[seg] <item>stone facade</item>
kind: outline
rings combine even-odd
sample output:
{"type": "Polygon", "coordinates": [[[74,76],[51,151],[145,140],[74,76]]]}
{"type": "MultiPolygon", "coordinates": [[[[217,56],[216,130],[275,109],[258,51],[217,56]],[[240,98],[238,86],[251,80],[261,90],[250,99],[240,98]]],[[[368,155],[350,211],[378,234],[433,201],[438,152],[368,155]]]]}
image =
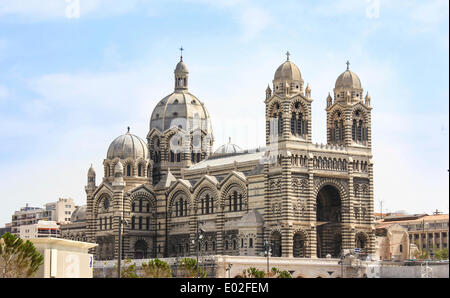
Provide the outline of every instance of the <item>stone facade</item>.
{"type": "Polygon", "coordinates": [[[123,256],[127,258],[177,257],[196,255],[198,245],[203,255],[258,256],[265,253],[265,240],[270,244],[272,257],[301,258],[313,258],[338,257],[344,249],[362,248],[366,254],[374,254],[375,232],[373,218],[373,168],[371,148],[371,108],[368,94],[363,101],[363,91],[359,78],[348,69],[337,79],[333,99],[330,94],[326,100],[327,122],[327,145],[312,144],[311,111],[312,96],[309,84],[304,90],[304,81],[298,68],[289,58],[276,71],[272,88],[266,88],[266,147],[253,150],[243,150],[233,145],[222,146],[218,152],[212,152],[214,140],[209,114],[204,104],[188,91],[188,69],[182,58],[175,70],[175,90],[157,104],[151,118],[147,142],[128,132],[114,140],[104,161],[104,178],[100,185],[96,185],[96,175],[91,166],[88,173],[86,219],[86,236],[88,241],[98,243],[95,253],[96,259],[103,260],[116,258],[118,254],[118,235],[119,223],[123,223],[123,256]],[[197,230],[202,231],[202,239],[197,241],[197,230]]]}

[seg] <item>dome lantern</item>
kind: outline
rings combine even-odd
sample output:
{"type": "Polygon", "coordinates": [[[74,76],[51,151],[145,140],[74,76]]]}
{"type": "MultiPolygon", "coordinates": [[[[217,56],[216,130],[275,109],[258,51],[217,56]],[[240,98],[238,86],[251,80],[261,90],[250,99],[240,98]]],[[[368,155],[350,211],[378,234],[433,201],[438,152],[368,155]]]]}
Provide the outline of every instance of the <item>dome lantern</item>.
{"type": "Polygon", "coordinates": [[[176,66],[174,73],[175,77],[175,91],[187,91],[188,89],[188,76],[189,72],[187,66],[183,61],[182,51],[185,50],[181,47],[180,49],[181,53],[179,62],[176,66]]]}

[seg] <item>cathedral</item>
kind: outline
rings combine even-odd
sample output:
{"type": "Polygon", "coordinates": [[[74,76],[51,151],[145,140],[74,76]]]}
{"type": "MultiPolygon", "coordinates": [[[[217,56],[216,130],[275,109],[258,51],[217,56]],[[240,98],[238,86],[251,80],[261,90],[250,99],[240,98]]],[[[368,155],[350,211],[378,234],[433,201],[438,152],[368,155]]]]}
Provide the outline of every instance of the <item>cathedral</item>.
{"type": "Polygon", "coordinates": [[[325,100],[327,119],[327,144],[312,143],[311,114],[312,94],[310,86],[305,84],[299,68],[291,61],[289,52],[287,58],[275,72],[272,86],[268,86],[265,92],[266,143],[264,147],[244,150],[230,141],[213,151],[214,139],[210,116],[204,102],[190,92],[188,67],[181,57],[174,71],[174,91],[159,101],[151,114],[149,130],[145,140],[128,131],[111,142],[103,163],[103,180],[96,186],[96,174],[93,168],[89,169],[86,189],[87,205],[82,212],[85,219],[85,240],[99,244],[94,252],[96,260],[118,259],[120,225],[122,257],[132,259],[194,256],[198,251],[203,255],[261,256],[269,246],[272,257],[325,258],[338,258],[344,249],[358,249],[367,254],[375,254],[375,231],[373,215],[373,168],[371,146],[371,106],[369,93],[364,96],[360,78],[348,67],[337,79],[333,91],[325,100]]]}

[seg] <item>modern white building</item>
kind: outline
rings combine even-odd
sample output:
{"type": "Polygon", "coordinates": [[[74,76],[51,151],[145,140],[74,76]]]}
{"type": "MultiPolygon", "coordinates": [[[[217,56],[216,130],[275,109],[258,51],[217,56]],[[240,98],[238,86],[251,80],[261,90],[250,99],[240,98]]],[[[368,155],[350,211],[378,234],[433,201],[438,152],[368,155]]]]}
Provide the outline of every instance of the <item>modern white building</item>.
{"type": "Polygon", "coordinates": [[[54,221],[49,221],[41,220],[36,223],[28,225],[21,225],[19,231],[19,237],[22,239],[29,239],[49,237],[54,238],[60,238],[60,228],[58,224],[54,221]]]}
{"type": "Polygon", "coordinates": [[[20,234],[20,227],[24,225],[31,225],[35,224],[40,220],[49,220],[46,212],[43,208],[35,207],[29,207],[27,203],[25,207],[21,208],[19,211],[15,211],[12,217],[11,228],[11,233],[18,235],[20,234]]]}
{"type": "Polygon", "coordinates": [[[45,204],[45,209],[48,215],[49,220],[54,221],[58,223],[66,223],[70,222],[70,219],[73,212],[76,208],[76,207],[72,198],[59,198],[59,200],[55,202],[45,204]]]}

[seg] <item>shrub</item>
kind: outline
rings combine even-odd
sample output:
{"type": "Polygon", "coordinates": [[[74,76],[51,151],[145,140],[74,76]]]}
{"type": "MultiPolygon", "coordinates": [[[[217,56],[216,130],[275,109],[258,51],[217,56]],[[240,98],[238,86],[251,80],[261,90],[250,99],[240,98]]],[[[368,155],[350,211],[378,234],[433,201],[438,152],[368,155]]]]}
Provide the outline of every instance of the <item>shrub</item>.
{"type": "Polygon", "coordinates": [[[172,277],[171,269],[169,264],[165,262],[158,259],[153,259],[155,260],[150,260],[147,265],[144,261],[142,264],[143,277],[150,278],[165,278],[172,277]]]}

